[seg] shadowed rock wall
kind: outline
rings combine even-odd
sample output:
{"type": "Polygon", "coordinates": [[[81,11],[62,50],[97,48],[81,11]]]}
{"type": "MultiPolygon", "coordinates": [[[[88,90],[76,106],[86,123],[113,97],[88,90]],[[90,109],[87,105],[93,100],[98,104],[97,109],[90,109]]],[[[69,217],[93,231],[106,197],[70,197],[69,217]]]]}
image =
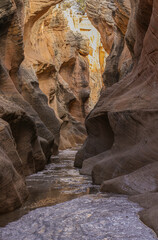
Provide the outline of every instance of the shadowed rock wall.
{"type": "MultiPolygon", "coordinates": [[[[58,150],[60,125],[52,109],[48,107],[46,97],[39,89],[35,76],[30,69],[24,68],[21,64],[24,58],[23,43],[23,23],[24,19],[23,10],[23,1],[19,0],[1,0],[0,3],[0,84],[0,180],[0,212],[10,211],[20,206],[26,198],[28,194],[25,184],[25,176],[40,170],[43,169],[51,154],[55,154],[58,150]]],[[[58,1],[51,1],[50,4],[56,4],[58,1]]]]}
{"type": "Polygon", "coordinates": [[[113,84],[117,82],[124,76],[125,76],[131,67],[132,62],[130,53],[127,47],[127,44],[125,40],[125,35],[129,18],[130,12],[131,12],[129,0],[125,1],[116,1],[112,0],[112,1],[105,0],[101,1],[93,0],[94,1],[87,0],[87,13],[89,18],[92,23],[101,34],[101,39],[103,46],[105,50],[109,55],[106,61],[106,66],[105,71],[103,75],[103,80],[106,87],[112,86],[113,84]]]}
{"type": "Polygon", "coordinates": [[[71,147],[77,143],[82,143],[85,138],[86,132],[82,124],[88,111],[89,85],[88,81],[89,77],[88,64],[87,56],[89,52],[88,41],[79,34],[74,34],[69,28],[66,20],[60,10],[54,7],[60,0],[45,1],[25,0],[27,1],[17,0],[0,1],[0,80],[0,124],[1,132],[0,136],[1,142],[0,149],[1,153],[0,158],[0,175],[2,180],[0,183],[1,196],[0,197],[0,212],[10,211],[21,205],[28,195],[25,183],[25,176],[36,172],[44,168],[51,155],[58,153],[59,141],[61,148],[71,147]]]}
{"type": "MultiPolygon", "coordinates": [[[[158,2],[155,0],[152,1],[144,0],[135,1],[131,0],[131,15],[126,32],[126,24],[122,26],[118,20],[119,17],[118,12],[123,13],[126,1],[117,1],[115,13],[113,16],[116,25],[125,35],[126,43],[132,56],[133,66],[133,70],[117,83],[113,85],[111,85],[119,79],[109,79],[111,87],[102,90],[101,96],[95,107],[86,119],[86,125],[88,137],[83,146],[77,155],[75,165],[81,167],[83,163],[82,173],[92,174],[94,184],[102,184],[101,190],[107,192],[114,192],[133,195],[137,195],[131,199],[137,201],[143,206],[147,208],[140,214],[143,221],[144,221],[158,233],[158,228],[157,221],[158,215],[157,211],[158,171],[157,165],[158,155],[158,106],[157,108],[158,94],[157,86],[158,78],[157,70],[158,62],[158,30],[157,26],[158,16],[158,2]]],[[[93,3],[98,4],[94,1],[87,1],[88,5],[93,3]]],[[[108,67],[106,66],[105,74],[108,67]]],[[[111,52],[113,51],[113,46],[111,52]]]]}

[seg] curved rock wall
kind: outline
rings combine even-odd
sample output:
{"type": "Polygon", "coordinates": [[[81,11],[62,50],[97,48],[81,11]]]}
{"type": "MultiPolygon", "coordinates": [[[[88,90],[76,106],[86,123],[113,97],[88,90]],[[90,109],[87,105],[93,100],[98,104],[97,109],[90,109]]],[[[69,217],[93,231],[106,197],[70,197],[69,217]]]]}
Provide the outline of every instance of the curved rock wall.
{"type": "Polygon", "coordinates": [[[51,155],[58,153],[59,141],[61,148],[67,148],[82,142],[85,139],[86,133],[83,123],[85,117],[89,110],[88,105],[88,100],[90,92],[89,85],[89,66],[87,56],[89,53],[89,44],[88,40],[78,33],[73,33],[70,29],[66,19],[61,10],[56,6],[61,0],[43,1],[27,0],[23,2],[22,0],[2,0],[0,4],[0,71],[1,83],[0,108],[1,144],[0,149],[2,157],[0,163],[0,172],[2,181],[0,184],[1,193],[0,202],[0,212],[4,212],[12,210],[21,205],[28,195],[25,183],[25,176],[31,174],[44,168],[51,155]],[[10,195],[6,196],[9,191],[10,195]]]}
{"type": "Polygon", "coordinates": [[[66,10],[66,16],[69,21],[69,25],[74,32],[78,31],[83,35],[87,37],[89,41],[89,55],[87,56],[89,63],[89,76],[90,96],[88,101],[89,107],[91,110],[95,105],[99,98],[101,89],[103,85],[103,80],[102,75],[104,71],[106,58],[108,54],[105,51],[101,42],[100,35],[100,34],[97,29],[93,26],[91,22],[88,18],[87,15],[83,15],[75,12],[71,7],[69,11],[69,9],[66,10]]]}
{"type": "MultiPolygon", "coordinates": [[[[125,37],[133,58],[133,62],[134,66],[132,71],[124,78],[113,86],[103,90],[100,98],[97,104],[86,120],[86,124],[88,137],[82,148],[76,156],[76,166],[81,166],[83,161],[82,173],[92,174],[94,184],[102,184],[101,191],[114,192],[132,195],[138,195],[130,199],[137,201],[148,209],[140,213],[143,220],[158,233],[157,224],[157,205],[158,177],[157,179],[158,151],[157,145],[158,139],[158,113],[157,100],[158,96],[157,85],[157,68],[158,60],[157,55],[158,41],[157,37],[158,33],[157,23],[158,19],[158,2],[155,0],[151,1],[145,0],[135,1],[131,0],[132,11],[127,31],[125,37]]],[[[116,20],[116,15],[114,15],[115,22],[119,28],[120,26],[116,20]]],[[[117,12],[119,9],[117,5],[117,12]]]]}
{"type": "MultiPolygon", "coordinates": [[[[40,91],[37,80],[32,73],[32,70],[24,68],[21,64],[24,58],[23,41],[23,22],[24,18],[23,11],[23,1],[19,0],[1,0],[0,3],[0,80],[1,78],[0,87],[0,149],[0,181],[0,212],[10,211],[21,205],[28,195],[24,179],[26,175],[30,174],[43,169],[51,154],[55,154],[58,150],[60,125],[52,109],[47,104],[47,97],[40,91]]],[[[51,0],[51,4],[56,4],[57,2],[51,0]]]]}
{"type": "MultiPolygon", "coordinates": [[[[40,11],[35,12],[34,8],[30,1],[27,1],[25,8],[25,24],[24,31],[25,53],[25,60],[23,64],[24,67],[31,65],[35,71],[37,75],[40,88],[47,96],[49,106],[54,109],[59,121],[61,125],[61,132],[60,147],[61,149],[71,147],[78,143],[82,143],[86,136],[86,132],[82,124],[88,112],[89,112],[88,101],[90,93],[89,82],[89,66],[87,56],[89,53],[89,41],[79,33],[72,31],[68,25],[68,22],[62,10],[59,6],[56,7],[52,6],[48,8],[40,6],[40,11]]],[[[27,92],[27,100],[29,101],[29,96],[27,92]]]]}
{"type": "Polygon", "coordinates": [[[109,55],[106,61],[106,66],[105,71],[103,75],[103,80],[106,87],[110,87],[120,79],[127,74],[131,67],[132,62],[131,59],[131,55],[127,47],[125,39],[125,35],[129,18],[130,12],[130,4],[129,0],[125,1],[113,1],[115,0],[110,1],[106,0],[100,1],[92,0],[94,1],[87,0],[87,13],[89,18],[92,23],[101,34],[101,39],[103,46],[105,50],[109,55]]]}

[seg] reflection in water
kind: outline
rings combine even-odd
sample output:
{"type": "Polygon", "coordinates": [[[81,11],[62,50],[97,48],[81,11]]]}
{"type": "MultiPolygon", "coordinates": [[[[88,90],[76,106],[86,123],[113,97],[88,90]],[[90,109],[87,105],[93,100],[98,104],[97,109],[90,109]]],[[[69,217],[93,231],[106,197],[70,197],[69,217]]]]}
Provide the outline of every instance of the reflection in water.
{"type": "Polygon", "coordinates": [[[53,205],[73,199],[87,194],[98,192],[98,187],[93,185],[92,184],[91,177],[87,176],[83,176],[79,174],[79,170],[74,167],[74,159],[77,149],[67,149],[69,150],[60,151],[59,156],[51,159],[51,163],[46,166],[45,170],[42,171],[28,177],[27,177],[26,181],[30,194],[30,195],[27,201],[21,208],[10,213],[1,215],[0,218],[0,227],[2,227],[9,223],[9,222],[17,220],[25,214],[32,210],[36,208],[53,205]]]}

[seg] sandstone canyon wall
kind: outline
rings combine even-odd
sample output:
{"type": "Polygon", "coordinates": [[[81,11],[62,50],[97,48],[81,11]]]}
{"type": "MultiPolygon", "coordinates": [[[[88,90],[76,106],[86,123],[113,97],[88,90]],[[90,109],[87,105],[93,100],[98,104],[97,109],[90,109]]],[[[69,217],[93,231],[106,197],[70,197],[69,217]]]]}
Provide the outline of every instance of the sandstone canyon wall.
{"type": "MultiPolygon", "coordinates": [[[[24,58],[23,31],[24,14],[23,11],[23,1],[19,0],[0,0],[0,77],[1,80],[0,87],[1,92],[0,97],[0,165],[0,213],[10,211],[21,205],[26,198],[28,194],[25,184],[25,176],[40,170],[43,169],[50,156],[58,152],[60,124],[53,111],[48,105],[46,96],[40,91],[36,78],[31,69],[28,69],[21,65],[24,58]]],[[[40,11],[44,9],[47,1],[40,1],[40,11]]],[[[60,1],[50,1],[48,5],[53,5],[60,1]]],[[[32,1],[32,5],[36,3],[36,1],[32,1]]]]}
{"type": "Polygon", "coordinates": [[[106,61],[106,66],[105,71],[103,77],[104,84],[108,87],[119,81],[119,79],[126,75],[132,64],[131,56],[130,52],[127,47],[127,41],[125,41],[125,35],[127,27],[129,17],[131,9],[129,0],[125,1],[113,1],[115,0],[107,1],[109,0],[97,1],[98,0],[93,1],[87,0],[87,13],[90,20],[94,26],[101,34],[101,39],[103,46],[105,50],[109,55],[106,61]]]}
{"type": "MultiPolygon", "coordinates": [[[[158,92],[157,88],[158,78],[157,70],[158,60],[157,54],[158,46],[158,30],[157,26],[158,16],[158,2],[155,0],[152,1],[144,0],[135,1],[131,0],[131,13],[129,21],[127,26],[127,12],[129,12],[127,1],[113,1],[112,7],[108,8],[112,11],[113,20],[110,19],[114,28],[125,37],[115,42],[118,36],[115,31],[115,37],[105,32],[105,36],[101,35],[103,40],[111,42],[110,35],[113,39],[113,43],[105,71],[105,84],[110,87],[103,89],[99,100],[95,107],[86,119],[86,125],[88,136],[82,148],[77,154],[75,165],[83,168],[80,172],[92,174],[94,184],[101,184],[101,190],[107,192],[111,192],[134,195],[131,199],[138,202],[147,209],[140,213],[141,219],[151,227],[158,233],[158,227],[157,223],[158,215],[157,195],[158,187],[158,144],[158,130],[157,126],[158,122],[158,106],[157,108],[158,92]],[[122,54],[127,45],[131,55],[133,69],[129,66],[125,72],[125,77],[119,78],[115,70],[109,72],[109,60],[112,56],[111,63],[112,67],[114,59],[116,70],[120,72],[119,61],[122,60],[119,50],[123,49],[122,54]],[[119,48],[123,40],[124,48],[119,48]],[[113,56],[114,48],[116,52],[113,56]]],[[[108,20],[101,16],[101,21],[96,21],[99,13],[109,6],[109,1],[102,1],[88,0],[87,3],[88,14],[92,13],[90,18],[99,30],[103,27],[109,32],[109,25],[107,25],[108,20]],[[91,12],[98,3],[98,9],[95,13],[91,12]]],[[[107,42],[104,47],[108,47],[107,42]]]]}
{"type": "MultiPolygon", "coordinates": [[[[67,17],[59,6],[53,6],[37,11],[37,6],[33,6],[30,1],[26,1],[25,6],[25,21],[24,32],[25,54],[25,60],[23,63],[24,68],[33,68],[37,76],[40,88],[47,96],[49,106],[54,109],[59,121],[61,125],[60,140],[60,148],[63,149],[74,146],[79,143],[82,143],[85,138],[86,134],[83,124],[85,117],[89,111],[88,102],[90,93],[89,82],[89,65],[87,57],[89,53],[89,40],[80,34],[80,33],[72,31],[68,23],[67,17]]],[[[30,99],[30,93],[24,89],[25,100],[26,98],[30,103],[34,100],[30,99]]],[[[36,103],[32,103],[37,106],[36,111],[38,111],[38,107],[36,103]]]]}
{"type": "MultiPolygon", "coordinates": [[[[86,132],[83,126],[85,117],[95,104],[99,97],[102,84],[102,75],[105,64],[105,51],[104,51],[100,41],[100,35],[90,22],[87,17],[82,15],[70,8],[65,9],[63,3],[47,8],[45,11],[35,12],[37,6],[32,5],[32,1],[25,1],[25,21],[24,32],[25,54],[25,61],[23,62],[23,66],[31,66],[36,73],[38,80],[40,89],[47,95],[49,107],[53,108],[61,124],[60,139],[60,149],[63,149],[74,146],[79,143],[83,143],[86,136],[86,132]]],[[[29,101],[30,97],[27,91],[27,97],[25,92],[25,97],[29,101]]]]}
{"type": "MultiPolygon", "coordinates": [[[[27,0],[10,0],[4,1],[2,0],[0,4],[0,70],[1,81],[0,110],[1,142],[0,149],[1,153],[0,158],[0,175],[2,180],[0,184],[1,195],[0,196],[0,212],[5,212],[10,211],[20,206],[27,197],[28,193],[25,184],[25,176],[36,172],[43,169],[52,154],[57,154],[59,146],[62,149],[74,146],[79,143],[82,143],[86,136],[86,131],[83,125],[85,117],[89,111],[89,98],[90,94],[89,79],[89,66],[88,55],[90,51],[88,38],[71,29],[68,22],[67,17],[59,6],[60,0],[43,1],[27,0]]],[[[98,95],[99,89],[95,90],[98,95]]]]}
{"type": "Polygon", "coordinates": [[[99,32],[92,24],[88,18],[87,15],[82,15],[79,13],[75,14],[77,13],[71,9],[66,11],[68,12],[67,16],[70,16],[69,26],[73,26],[71,27],[73,31],[78,31],[83,35],[87,37],[89,41],[89,55],[87,56],[89,63],[89,84],[91,92],[90,93],[90,97],[88,102],[90,110],[91,109],[92,109],[98,100],[99,98],[101,89],[103,85],[103,80],[102,76],[105,68],[106,58],[108,55],[107,51],[106,53],[101,42],[101,37],[99,32]]]}

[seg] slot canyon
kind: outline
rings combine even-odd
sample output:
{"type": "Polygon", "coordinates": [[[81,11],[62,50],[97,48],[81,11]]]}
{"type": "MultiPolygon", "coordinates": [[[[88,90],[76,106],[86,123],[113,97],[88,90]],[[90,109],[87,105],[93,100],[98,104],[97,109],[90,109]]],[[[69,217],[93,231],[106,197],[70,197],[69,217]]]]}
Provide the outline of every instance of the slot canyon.
{"type": "Polygon", "coordinates": [[[151,240],[158,239],[158,143],[158,108],[156,102],[158,98],[158,68],[158,27],[158,0],[153,0],[0,0],[0,240],[120,240],[151,240]]]}

